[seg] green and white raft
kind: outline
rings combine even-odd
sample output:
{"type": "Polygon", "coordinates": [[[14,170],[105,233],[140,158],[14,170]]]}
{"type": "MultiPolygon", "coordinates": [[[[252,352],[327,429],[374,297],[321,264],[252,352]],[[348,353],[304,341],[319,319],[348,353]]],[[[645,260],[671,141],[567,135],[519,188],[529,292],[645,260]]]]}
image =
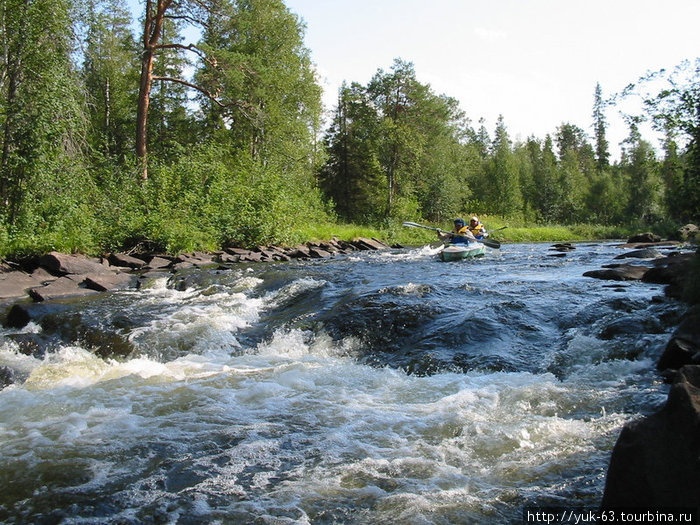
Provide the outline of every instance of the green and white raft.
{"type": "Polygon", "coordinates": [[[486,246],[478,242],[474,243],[470,243],[466,244],[462,243],[458,244],[448,244],[438,253],[440,260],[447,262],[483,256],[485,254],[486,246]]]}

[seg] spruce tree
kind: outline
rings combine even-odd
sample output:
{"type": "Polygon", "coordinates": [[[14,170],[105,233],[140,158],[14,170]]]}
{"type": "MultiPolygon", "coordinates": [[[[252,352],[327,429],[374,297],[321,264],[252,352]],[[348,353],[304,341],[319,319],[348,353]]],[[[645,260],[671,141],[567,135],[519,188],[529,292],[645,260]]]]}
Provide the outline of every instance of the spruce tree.
{"type": "Polygon", "coordinates": [[[602,88],[598,82],[595,89],[593,111],[593,123],[595,139],[595,151],[596,165],[599,172],[603,171],[609,167],[609,145],[606,136],[606,132],[607,124],[605,116],[605,104],[602,95],[602,88]]]}

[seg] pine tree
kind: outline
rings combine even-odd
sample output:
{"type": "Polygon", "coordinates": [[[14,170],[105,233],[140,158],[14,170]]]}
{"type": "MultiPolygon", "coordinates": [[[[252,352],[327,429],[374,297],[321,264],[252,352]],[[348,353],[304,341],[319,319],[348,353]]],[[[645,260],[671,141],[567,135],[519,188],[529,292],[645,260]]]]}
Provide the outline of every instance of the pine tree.
{"type": "Polygon", "coordinates": [[[605,117],[605,104],[602,97],[602,88],[598,82],[595,89],[593,112],[593,124],[595,136],[595,149],[596,165],[599,172],[603,171],[609,167],[609,145],[606,136],[607,123],[605,117]]]}
{"type": "Polygon", "coordinates": [[[502,116],[498,117],[492,145],[492,152],[487,167],[486,181],[488,185],[486,192],[488,196],[487,202],[492,213],[508,217],[521,215],[523,203],[518,171],[509,136],[502,116]]]}
{"type": "Polygon", "coordinates": [[[356,83],[349,87],[343,85],[339,91],[338,104],[325,140],[328,154],[328,158],[320,173],[321,186],[326,196],[334,202],[336,212],[342,220],[363,223],[370,223],[381,219],[385,201],[382,181],[383,177],[379,160],[378,129],[378,121],[376,113],[368,102],[364,88],[356,83]]]}
{"type": "Polygon", "coordinates": [[[656,160],[654,150],[650,143],[643,139],[635,122],[630,125],[630,134],[626,141],[627,160],[622,166],[628,178],[630,200],[627,212],[628,217],[637,220],[651,220],[658,217],[661,192],[661,184],[658,173],[658,164],[656,160]]]}

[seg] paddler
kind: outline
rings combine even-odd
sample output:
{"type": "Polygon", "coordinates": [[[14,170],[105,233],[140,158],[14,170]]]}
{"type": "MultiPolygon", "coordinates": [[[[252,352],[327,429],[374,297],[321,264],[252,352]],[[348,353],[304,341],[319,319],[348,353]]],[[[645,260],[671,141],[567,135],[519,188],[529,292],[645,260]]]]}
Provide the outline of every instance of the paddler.
{"type": "Polygon", "coordinates": [[[483,225],[476,216],[472,216],[470,220],[469,226],[466,227],[472,234],[475,238],[479,240],[484,238],[488,236],[488,234],[483,225]]]}
{"type": "Polygon", "coordinates": [[[466,225],[464,220],[460,218],[454,219],[454,227],[452,231],[447,233],[442,233],[438,230],[438,236],[442,242],[448,242],[454,244],[465,244],[471,242],[476,242],[478,241],[466,225]]]}

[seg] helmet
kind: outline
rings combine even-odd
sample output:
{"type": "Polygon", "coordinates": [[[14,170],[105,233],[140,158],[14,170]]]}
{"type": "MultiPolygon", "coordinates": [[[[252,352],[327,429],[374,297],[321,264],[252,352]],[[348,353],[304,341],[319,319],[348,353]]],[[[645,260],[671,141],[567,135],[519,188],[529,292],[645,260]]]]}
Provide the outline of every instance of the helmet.
{"type": "Polygon", "coordinates": [[[474,216],[472,217],[471,217],[470,221],[473,221],[478,223],[479,222],[478,217],[474,216]]]}
{"type": "Polygon", "coordinates": [[[465,222],[463,219],[459,218],[458,218],[454,220],[455,227],[456,226],[461,226],[461,227],[465,226],[465,222]]]}

